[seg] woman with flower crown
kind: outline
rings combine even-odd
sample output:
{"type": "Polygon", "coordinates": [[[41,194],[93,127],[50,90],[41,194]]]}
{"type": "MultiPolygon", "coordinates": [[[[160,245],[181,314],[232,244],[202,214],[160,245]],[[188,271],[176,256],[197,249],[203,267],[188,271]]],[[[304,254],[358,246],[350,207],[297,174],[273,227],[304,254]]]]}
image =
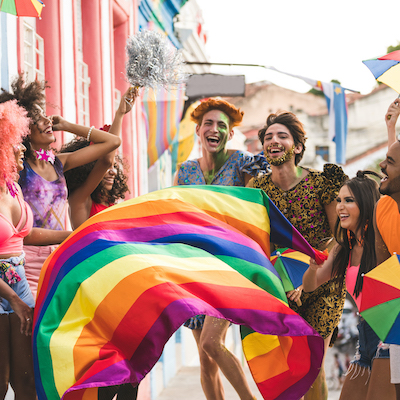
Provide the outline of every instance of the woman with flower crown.
{"type": "MultiPolygon", "coordinates": [[[[32,209],[34,216],[33,226],[58,230],[65,230],[67,220],[67,188],[63,172],[98,159],[102,156],[114,150],[120,145],[121,141],[118,136],[91,127],[87,127],[66,121],[61,116],[45,116],[45,83],[35,82],[25,83],[21,74],[11,83],[12,92],[4,91],[0,94],[0,103],[13,99],[17,100],[18,104],[25,108],[31,121],[29,135],[25,138],[23,143],[26,148],[26,158],[24,162],[24,169],[20,174],[19,182],[26,200],[32,209]],[[94,144],[75,152],[59,154],[55,156],[50,147],[55,140],[54,131],[66,131],[84,138],[94,144]]],[[[24,246],[27,262],[25,269],[32,293],[36,297],[37,286],[41,268],[43,263],[53,250],[55,246],[24,246]]]]}

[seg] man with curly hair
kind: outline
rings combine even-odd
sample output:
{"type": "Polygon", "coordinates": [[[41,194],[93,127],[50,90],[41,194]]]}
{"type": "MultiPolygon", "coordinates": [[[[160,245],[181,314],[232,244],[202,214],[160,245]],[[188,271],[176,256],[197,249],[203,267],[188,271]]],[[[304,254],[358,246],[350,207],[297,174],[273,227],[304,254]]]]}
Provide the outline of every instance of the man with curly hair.
{"type": "MultiPolygon", "coordinates": [[[[259,169],[265,169],[267,166],[264,158],[256,156],[246,151],[227,149],[227,144],[234,134],[233,128],[241,123],[244,113],[227,101],[217,98],[211,98],[199,104],[191,114],[191,118],[196,124],[196,131],[202,147],[202,156],[195,160],[188,160],[180,165],[174,180],[174,185],[192,185],[205,184],[229,186],[244,186],[259,169]]],[[[229,325],[229,321],[202,315],[191,318],[184,325],[191,329],[198,346],[201,370],[201,384],[207,400],[223,400],[225,397],[219,370],[220,369],[235,389],[241,400],[249,400],[255,398],[252,394],[239,360],[225,346],[225,336],[229,325]]]]}

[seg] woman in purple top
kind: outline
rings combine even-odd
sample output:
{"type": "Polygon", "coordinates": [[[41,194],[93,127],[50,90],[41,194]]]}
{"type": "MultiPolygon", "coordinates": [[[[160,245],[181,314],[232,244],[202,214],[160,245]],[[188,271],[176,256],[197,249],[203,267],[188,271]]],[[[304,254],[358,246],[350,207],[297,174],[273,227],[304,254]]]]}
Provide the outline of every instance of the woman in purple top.
{"type": "MultiPolygon", "coordinates": [[[[197,123],[196,134],[199,136],[202,148],[202,157],[196,160],[187,161],[181,164],[174,179],[174,185],[197,185],[206,184],[230,186],[243,186],[261,169],[266,170],[266,161],[259,167],[255,159],[261,164],[264,159],[243,151],[226,149],[227,142],[234,136],[233,126],[241,124],[243,113],[228,102],[218,99],[209,99],[198,106],[191,115],[192,120],[197,123]]],[[[255,399],[246,380],[243,370],[239,361],[225,346],[225,338],[229,323],[225,320],[203,315],[199,315],[192,318],[184,324],[192,330],[198,347],[201,369],[201,384],[207,400],[224,400],[224,391],[219,372],[219,368],[235,389],[241,400],[255,399]]]]}
{"type": "MultiPolygon", "coordinates": [[[[12,92],[4,91],[0,94],[0,103],[14,99],[28,112],[28,116],[31,120],[30,133],[23,141],[26,150],[24,168],[19,180],[25,199],[32,209],[34,216],[34,227],[48,228],[58,230],[65,230],[67,218],[67,190],[63,172],[92,161],[116,149],[121,142],[119,137],[100,130],[83,126],[68,122],[59,116],[47,117],[44,110],[45,102],[45,84],[37,81],[25,84],[21,74],[11,84],[12,92]],[[67,131],[91,141],[93,145],[72,153],[66,153],[55,156],[49,146],[55,141],[54,131],[67,131]]],[[[41,268],[43,263],[54,248],[53,246],[24,246],[27,262],[25,268],[27,278],[35,298],[41,268]]]]}

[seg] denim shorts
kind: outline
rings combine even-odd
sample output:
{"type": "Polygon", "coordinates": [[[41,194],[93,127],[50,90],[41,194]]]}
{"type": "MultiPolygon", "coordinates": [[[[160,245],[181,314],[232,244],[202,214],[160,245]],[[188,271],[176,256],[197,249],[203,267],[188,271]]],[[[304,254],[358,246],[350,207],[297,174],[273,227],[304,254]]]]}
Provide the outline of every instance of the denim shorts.
{"type": "MultiPolygon", "coordinates": [[[[19,282],[9,285],[16,293],[20,299],[26,303],[29,307],[33,308],[35,304],[34,299],[28,284],[25,274],[24,264],[20,265],[21,258],[25,258],[23,253],[20,257],[12,257],[8,259],[2,260],[13,264],[16,271],[21,279],[19,282]]],[[[9,314],[14,312],[11,307],[10,303],[4,298],[0,297],[0,314],[9,314]]]]}
{"type": "Polygon", "coordinates": [[[357,326],[359,333],[359,337],[357,349],[355,359],[350,363],[357,364],[362,367],[370,369],[372,368],[372,364],[374,359],[379,358],[389,358],[389,350],[387,345],[380,345],[381,341],[377,335],[363,318],[360,318],[360,322],[357,326]]]}

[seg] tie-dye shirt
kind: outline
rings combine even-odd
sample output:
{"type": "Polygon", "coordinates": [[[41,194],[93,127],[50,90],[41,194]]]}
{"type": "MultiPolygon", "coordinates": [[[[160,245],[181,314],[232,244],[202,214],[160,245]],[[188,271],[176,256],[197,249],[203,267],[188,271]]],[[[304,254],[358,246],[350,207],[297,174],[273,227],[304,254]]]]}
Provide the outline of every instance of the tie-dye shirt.
{"type": "Polygon", "coordinates": [[[26,160],[24,162],[24,169],[20,172],[19,185],[21,186],[25,201],[29,204],[33,212],[34,218],[33,226],[36,227],[58,230],[65,230],[67,214],[67,188],[65,179],[63,173],[63,166],[60,160],[56,156],[54,166],[55,170],[58,176],[56,180],[51,182],[44,179],[34,171],[26,160]]]}

